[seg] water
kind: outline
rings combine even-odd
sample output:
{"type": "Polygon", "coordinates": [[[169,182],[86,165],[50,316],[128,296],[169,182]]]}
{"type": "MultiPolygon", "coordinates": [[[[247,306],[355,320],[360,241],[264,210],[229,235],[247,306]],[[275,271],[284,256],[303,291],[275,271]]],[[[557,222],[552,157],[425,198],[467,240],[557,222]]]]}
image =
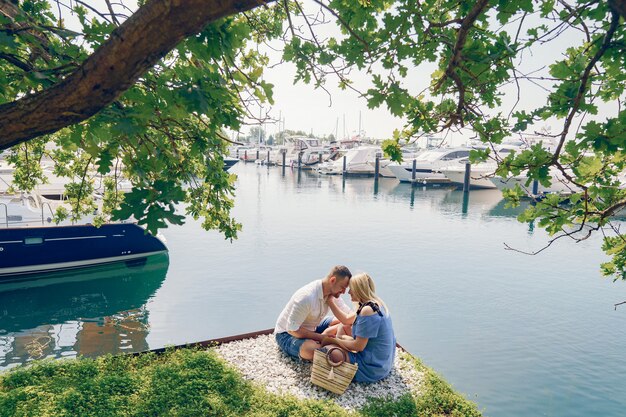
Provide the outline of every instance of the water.
{"type": "Polygon", "coordinates": [[[239,175],[235,217],[245,225],[239,239],[231,244],[216,232],[204,232],[197,221],[165,230],[170,256],[150,259],[145,266],[98,269],[68,278],[82,281],[56,284],[44,287],[0,292],[0,367],[7,368],[39,357],[92,356],[105,352],[135,351],[238,334],[273,327],[276,317],[295,289],[326,274],[333,264],[344,263],[354,272],[366,271],[374,277],[380,293],[391,309],[398,341],[476,403],[487,416],[621,416],[626,405],[626,361],[622,360],[626,337],[626,307],[613,308],[613,304],[626,299],[625,283],[614,283],[599,275],[599,265],[604,259],[598,237],[577,244],[563,239],[535,257],[504,250],[504,243],[523,251],[539,250],[548,240],[543,230],[515,221],[515,211],[505,210],[495,191],[472,191],[467,199],[459,190],[414,188],[391,179],[381,179],[376,188],[373,179],[318,177],[310,173],[287,170],[283,178],[281,169],[239,164],[231,170],[239,175]]]}

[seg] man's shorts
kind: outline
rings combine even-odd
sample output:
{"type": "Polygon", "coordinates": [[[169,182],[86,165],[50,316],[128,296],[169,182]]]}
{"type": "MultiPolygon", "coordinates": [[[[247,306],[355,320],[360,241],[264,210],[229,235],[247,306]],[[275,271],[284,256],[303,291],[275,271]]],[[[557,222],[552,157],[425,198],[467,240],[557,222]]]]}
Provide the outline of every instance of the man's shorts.
{"type": "MultiPolygon", "coordinates": [[[[282,351],[293,358],[300,359],[299,351],[302,345],[306,339],[302,339],[296,338],[287,332],[282,332],[275,335],[278,345],[282,351]]],[[[321,333],[328,328],[333,319],[332,317],[325,317],[315,330],[316,333],[321,333]]]]}

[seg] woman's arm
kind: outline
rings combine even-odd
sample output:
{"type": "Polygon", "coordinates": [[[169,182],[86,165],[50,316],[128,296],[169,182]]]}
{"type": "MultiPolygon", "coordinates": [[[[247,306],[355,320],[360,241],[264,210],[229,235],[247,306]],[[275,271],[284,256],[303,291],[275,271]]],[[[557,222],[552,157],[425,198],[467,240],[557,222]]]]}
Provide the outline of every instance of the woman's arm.
{"type": "Polygon", "coordinates": [[[337,305],[333,296],[329,296],[327,299],[327,304],[331,310],[333,314],[342,324],[347,325],[352,325],[356,318],[356,313],[351,311],[350,313],[346,313],[337,305]]]}
{"type": "Polygon", "coordinates": [[[323,335],[307,329],[301,326],[298,330],[294,331],[288,331],[289,334],[294,337],[300,339],[311,339],[319,342],[323,339],[323,335]]]}
{"type": "Polygon", "coordinates": [[[369,339],[367,338],[358,337],[355,339],[348,340],[331,337],[325,337],[321,343],[323,347],[329,344],[334,344],[339,346],[345,349],[350,351],[359,352],[364,350],[367,344],[369,339]]]}

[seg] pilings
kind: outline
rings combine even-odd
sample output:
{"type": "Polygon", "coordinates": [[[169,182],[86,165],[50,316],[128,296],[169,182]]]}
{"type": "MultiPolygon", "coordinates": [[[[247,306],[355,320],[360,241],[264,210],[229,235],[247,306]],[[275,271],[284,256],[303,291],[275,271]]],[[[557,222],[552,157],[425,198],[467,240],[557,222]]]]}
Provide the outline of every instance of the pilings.
{"type": "Polygon", "coordinates": [[[465,164],[465,171],[463,187],[463,191],[464,193],[468,193],[470,188],[470,181],[471,165],[470,161],[465,164]]]}
{"type": "Polygon", "coordinates": [[[377,180],[379,176],[380,172],[380,159],[378,155],[377,155],[375,159],[375,170],[374,174],[375,180],[377,180]]]}
{"type": "Polygon", "coordinates": [[[282,176],[285,176],[285,172],[286,158],[286,150],[284,149],[281,150],[282,158],[282,176]]]}

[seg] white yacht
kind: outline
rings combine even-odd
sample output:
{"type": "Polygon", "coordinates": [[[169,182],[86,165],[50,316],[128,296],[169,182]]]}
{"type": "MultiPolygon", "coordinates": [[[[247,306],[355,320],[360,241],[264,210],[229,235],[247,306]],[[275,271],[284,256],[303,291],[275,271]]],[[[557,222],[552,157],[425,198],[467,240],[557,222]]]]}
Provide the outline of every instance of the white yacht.
{"type": "Polygon", "coordinates": [[[505,189],[512,188],[518,185],[527,192],[529,196],[553,193],[562,194],[571,194],[580,191],[580,188],[573,184],[564,176],[562,172],[551,166],[549,173],[552,179],[549,186],[545,186],[538,182],[536,192],[533,190],[534,186],[532,180],[527,187],[526,182],[528,181],[527,172],[522,172],[521,174],[507,178],[503,178],[498,176],[491,178],[492,183],[500,190],[505,189]]]}
{"type": "Polygon", "coordinates": [[[446,183],[451,182],[448,178],[440,172],[442,168],[455,163],[459,164],[469,159],[470,149],[465,147],[458,147],[456,148],[443,148],[424,151],[416,156],[415,159],[406,160],[401,163],[391,163],[386,167],[392,171],[396,178],[402,182],[446,183]],[[415,181],[412,177],[413,165],[413,161],[415,161],[415,181]]]}
{"type": "MultiPolygon", "coordinates": [[[[65,192],[65,186],[70,180],[64,177],[59,177],[55,175],[51,166],[43,165],[42,168],[44,177],[47,177],[47,182],[36,185],[33,191],[46,198],[57,200],[62,199],[65,192]]],[[[0,164],[0,194],[9,194],[12,189],[15,168],[11,165],[3,161],[0,164]]],[[[15,192],[21,190],[12,190],[15,192]]]]}
{"type": "MultiPolygon", "coordinates": [[[[495,185],[491,180],[497,168],[497,161],[491,160],[472,165],[470,173],[470,188],[475,189],[496,189],[495,185]]],[[[463,185],[465,180],[465,160],[461,160],[444,167],[439,170],[454,184],[459,185],[463,185]]],[[[512,152],[520,151],[520,147],[516,145],[500,145],[495,148],[499,158],[503,158],[512,152]]]]}
{"type": "Polygon", "coordinates": [[[299,160],[303,168],[311,168],[319,163],[319,155],[322,154],[322,160],[329,155],[328,150],[324,149],[320,140],[316,138],[302,137],[292,137],[287,139],[286,144],[278,147],[270,154],[270,163],[283,166],[283,154],[285,154],[284,158],[286,166],[297,166],[299,160]]]}
{"type": "Polygon", "coordinates": [[[353,176],[371,176],[375,175],[376,156],[379,156],[379,175],[385,177],[393,177],[393,174],[387,167],[391,161],[382,158],[383,153],[380,148],[371,146],[362,146],[360,147],[347,150],[344,155],[341,155],[334,161],[329,161],[320,165],[318,171],[320,174],[333,175],[343,173],[344,156],[346,163],[346,175],[353,176]]]}

